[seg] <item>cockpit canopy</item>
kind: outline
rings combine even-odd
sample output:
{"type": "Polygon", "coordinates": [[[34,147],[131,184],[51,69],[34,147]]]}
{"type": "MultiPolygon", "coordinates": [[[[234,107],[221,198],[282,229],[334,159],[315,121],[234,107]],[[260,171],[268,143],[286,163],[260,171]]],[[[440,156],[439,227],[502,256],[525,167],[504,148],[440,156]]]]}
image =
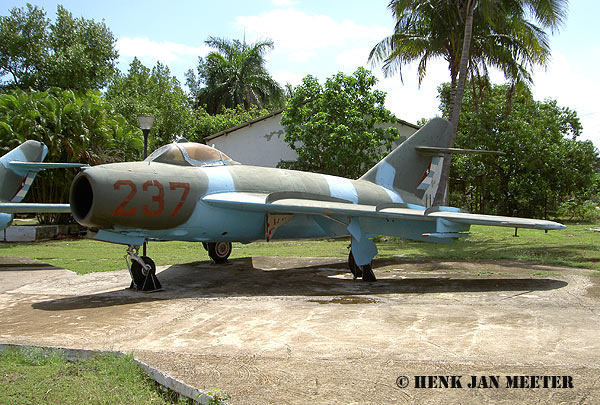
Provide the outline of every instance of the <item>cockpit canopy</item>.
{"type": "Polygon", "coordinates": [[[206,166],[232,165],[239,164],[220,151],[212,147],[199,143],[187,142],[179,143],[175,142],[161,147],[150,154],[144,161],[151,162],[155,162],[185,166],[195,166],[199,167],[206,166]]]}

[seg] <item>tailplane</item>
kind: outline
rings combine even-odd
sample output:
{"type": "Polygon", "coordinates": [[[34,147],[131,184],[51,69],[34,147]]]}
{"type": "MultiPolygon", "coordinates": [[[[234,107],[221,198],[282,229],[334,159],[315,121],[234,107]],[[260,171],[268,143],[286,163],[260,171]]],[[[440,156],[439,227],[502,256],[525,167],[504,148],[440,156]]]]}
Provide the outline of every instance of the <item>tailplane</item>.
{"type": "Polygon", "coordinates": [[[451,123],[441,118],[434,118],[416,132],[359,179],[375,183],[392,191],[398,192],[402,195],[411,197],[409,202],[413,202],[426,207],[431,206],[438,187],[444,157],[425,153],[421,149],[425,147],[436,150],[448,147],[451,129],[451,123]]]}

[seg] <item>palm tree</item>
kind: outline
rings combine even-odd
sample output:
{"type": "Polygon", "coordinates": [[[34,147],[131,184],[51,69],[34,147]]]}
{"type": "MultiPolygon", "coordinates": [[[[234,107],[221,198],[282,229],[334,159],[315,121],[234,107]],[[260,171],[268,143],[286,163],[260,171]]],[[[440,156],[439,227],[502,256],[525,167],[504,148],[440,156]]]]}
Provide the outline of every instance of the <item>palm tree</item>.
{"type": "Polygon", "coordinates": [[[220,112],[223,107],[232,108],[241,105],[247,110],[254,104],[260,108],[276,106],[280,106],[283,96],[283,91],[279,84],[270,76],[265,67],[264,57],[267,51],[273,48],[273,40],[263,40],[250,44],[237,40],[229,40],[221,38],[210,37],[205,43],[216,50],[211,52],[204,58],[199,58],[198,75],[198,80],[190,69],[187,74],[188,84],[197,105],[206,105],[207,112],[214,114],[220,112]]]}
{"type": "MultiPolygon", "coordinates": [[[[486,76],[489,67],[499,68],[512,83],[531,81],[530,70],[536,64],[545,65],[550,55],[549,43],[543,28],[557,29],[565,19],[568,0],[392,0],[388,6],[397,21],[393,34],[377,44],[370,53],[369,60],[373,63],[382,63],[384,74],[388,76],[401,70],[402,65],[418,60],[419,84],[425,76],[427,63],[430,59],[442,57],[448,61],[451,81],[452,101],[449,112],[452,129],[449,147],[454,146],[465,83],[468,76],[479,75],[482,71],[486,76]],[[537,26],[528,20],[528,16],[533,17],[542,27],[537,26]]],[[[433,203],[437,205],[443,203],[451,162],[451,155],[445,155],[439,188],[433,203]]]]}

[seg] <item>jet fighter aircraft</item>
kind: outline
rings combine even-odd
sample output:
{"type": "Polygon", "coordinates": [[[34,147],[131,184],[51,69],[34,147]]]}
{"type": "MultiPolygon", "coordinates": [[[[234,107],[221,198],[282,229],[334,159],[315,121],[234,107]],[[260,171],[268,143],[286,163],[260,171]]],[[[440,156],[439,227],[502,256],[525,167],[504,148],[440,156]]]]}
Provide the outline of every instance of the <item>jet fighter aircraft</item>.
{"type": "Polygon", "coordinates": [[[12,223],[14,213],[71,213],[69,204],[22,203],[37,173],[42,170],[56,168],[79,168],[86,165],[75,163],[42,163],[48,152],[47,146],[37,141],[28,140],[6,154],[0,157],[0,230],[4,229],[12,223]]]}
{"type": "Polygon", "coordinates": [[[241,165],[216,149],[197,143],[174,143],[159,148],[141,162],[115,163],[86,168],[74,179],[70,192],[70,203],[73,216],[81,224],[89,228],[94,239],[127,245],[133,282],[144,289],[152,289],[160,286],[154,275],[155,267],[151,258],[138,256],[140,245],[149,240],[163,241],[173,240],[202,242],[215,262],[224,262],[231,252],[231,241],[246,243],[261,240],[351,237],[349,267],[355,277],[361,277],[365,281],[376,281],[370,264],[377,253],[377,247],[370,238],[381,234],[417,240],[445,242],[468,235],[470,224],[543,229],[561,229],[563,225],[551,221],[472,214],[450,207],[427,207],[429,199],[435,192],[440,174],[443,154],[458,151],[447,148],[451,123],[438,117],[428,123],[357,180],[307,172],[241,165]]]}

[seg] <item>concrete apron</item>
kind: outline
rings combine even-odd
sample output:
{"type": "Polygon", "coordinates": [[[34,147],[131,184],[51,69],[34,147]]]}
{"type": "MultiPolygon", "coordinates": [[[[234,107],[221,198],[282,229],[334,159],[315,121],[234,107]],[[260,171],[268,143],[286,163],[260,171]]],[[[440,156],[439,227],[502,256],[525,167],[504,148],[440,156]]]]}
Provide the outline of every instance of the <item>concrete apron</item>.
{"type": "Polygon", "coordinates": [[[156,293],[143,293],[126,290],[130,280],[127,270],[79,276],[71,272],[26,259],[2,258],[0,265],[0,343],[133,352],[138,359],[187,384],[205,392],[217,387],[232,396],[231,403],[298,403],[313,402],[374,403],[433,401],[567,401],[600,402],[598,377],[600,355],[599,282],[590,270],[558,268],[511,261],[460,263],[396,258],[375,260],[374,269],[379,281],[371,284],[352,280],[343,258],[263,258],[233,259],[230,264],[218,266],[205,262],[160,267],[158,276],[166,289],[156,293]],[[554,376],[572,376],[574,388],[506,388],[505,376],[554,376]],[[462,376],[462,388],[416,388],[418,376],[462,376]],[[472,377],[491,376],[501,376],[499,389],[466,388],[472,377]],[[400,376],[408,376],[409,386],[401,388],[396,383],[400,376]]]}

